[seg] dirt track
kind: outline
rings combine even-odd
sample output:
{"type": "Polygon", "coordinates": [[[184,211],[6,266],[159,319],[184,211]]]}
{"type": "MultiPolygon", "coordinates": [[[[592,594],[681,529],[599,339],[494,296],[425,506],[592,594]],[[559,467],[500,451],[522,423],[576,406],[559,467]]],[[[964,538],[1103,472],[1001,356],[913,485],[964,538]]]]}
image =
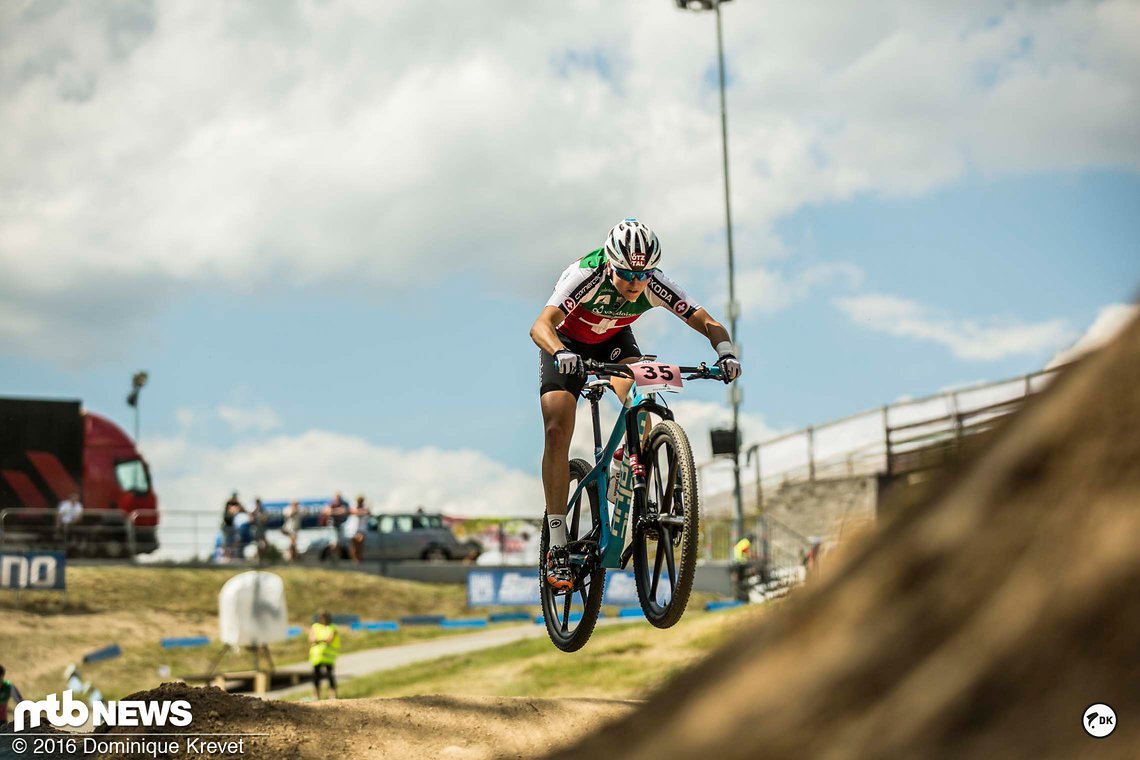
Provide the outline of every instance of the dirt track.
{"type": "MultiPolygon", "coordinates": [[[[498,697],[447,697],[443,696],[329,701],[302,704],[270,701],[177,684],[165,684],[159,688],[130,697],[145,700],[189,700],[195,718],[188,734],[269,734],[245,739],[244,753],[233,756],[251,760],[326,760],[340,758],[359,760],[397,760],[420,758],[447,758],[451,760],[483,760],[496,757],[533,759],[616,717],[623,716],[636,708],[637,702],[573,699],[542,700],[498,697]]],[[[143,729],[114,729],[115,738],[123,738],[143,729]]],[[[118,759],[145,757],[137,754],[110,754],[103,757],[118,759]]],[[[179,757],[200,757],[183,752],[179,757]]]]}

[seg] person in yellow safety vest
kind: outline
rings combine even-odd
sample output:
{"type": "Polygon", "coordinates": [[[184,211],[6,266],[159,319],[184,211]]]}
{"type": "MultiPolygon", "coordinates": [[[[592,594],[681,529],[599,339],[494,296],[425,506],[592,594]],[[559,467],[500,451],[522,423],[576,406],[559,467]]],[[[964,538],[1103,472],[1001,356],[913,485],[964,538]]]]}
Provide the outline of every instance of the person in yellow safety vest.
{"type": "Polygon", "coordinates": [[[739,565],[745,564],[749,562],[751,558],[751,554],[752,534],[748,534],[741,538],[734,546],[733,552],[734,562],[739,565]]]}
{"type": "Polygon", "coordinates": [[[337,699],[334,667],[340,648],[340,634],[336,625],[332,623],[331,613],[323,610],[319,615],[318,621],[312,625],[309,634],[310,647],[309,660],[314,668],[313,682],[317,700],[321,699],[320,686],[323,673],[329,683],[329,695],[331,699],[337,699]]]}
{"type": "Polygon", "coordinates": [[[752,543],[755,538],[755,534],[749,533],[742,537],[733,547],[733,558],[734,562],[732,570],[735,582],[736,599],[748,602],[747,586],[746,582],[752,565],[752,543]]]}

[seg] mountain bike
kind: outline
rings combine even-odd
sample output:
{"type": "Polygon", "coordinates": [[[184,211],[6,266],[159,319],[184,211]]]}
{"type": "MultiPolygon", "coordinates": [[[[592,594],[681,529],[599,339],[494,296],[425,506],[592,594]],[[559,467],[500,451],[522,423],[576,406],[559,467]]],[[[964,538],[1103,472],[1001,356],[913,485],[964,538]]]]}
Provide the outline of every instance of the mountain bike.
{"type": "Polygon", "coordinates": [[[692,588],[699,542],[699,500],[696,470],[688,438],[670,410],[658,400],[658,393],[680,391],[685,380],[722,379],[718,367],[669,365],[654,361],[620,364],[584,360],[585,372],[598,378],[586,384],[581,393],[591,404],[595,465],[579,458],[569,462],[571,492],[566,515],[567,544],[575,584],[567,591],[554,590],[545,580],[544,568],[549,545],[549,530],[544,519],[540,545],[540,590],[544,621],[551,641],[562,651],[573,652],[585,645],[593,631],[600,612],[607,568],[626,568],[632,559],[638,599],[646,619],[657,628],[669,628],[682,617],[692,588]],[[612,386],[607,378],[621,376],[635,380],[606,444],[602,446],[599,401],[612,386]],[[609,502],[610,463],[620,444],[626,445],[612,506],[609,502]],[[663,419],[647,431],[650,413],[663,419]]]}

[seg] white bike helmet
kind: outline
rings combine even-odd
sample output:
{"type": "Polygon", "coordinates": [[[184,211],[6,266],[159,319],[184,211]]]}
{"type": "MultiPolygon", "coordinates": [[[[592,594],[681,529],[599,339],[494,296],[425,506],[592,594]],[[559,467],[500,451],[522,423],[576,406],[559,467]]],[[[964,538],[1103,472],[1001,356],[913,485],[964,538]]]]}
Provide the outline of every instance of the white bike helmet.
{"type": "Polygon", "coordinates": [[[656,269],[661,257],[661,250],[659,241],[655,233],[635,218],[627,218],[612,228],[605,243],[604,248],[607,260],[615,267],[623,269],[636,270],[656,269]]]}

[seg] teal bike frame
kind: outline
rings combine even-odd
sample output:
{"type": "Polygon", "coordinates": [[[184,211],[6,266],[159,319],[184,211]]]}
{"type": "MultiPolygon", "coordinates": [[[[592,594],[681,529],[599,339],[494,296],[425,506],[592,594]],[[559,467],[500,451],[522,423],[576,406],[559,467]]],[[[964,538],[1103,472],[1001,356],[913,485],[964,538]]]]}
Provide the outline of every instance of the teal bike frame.
{"type": "MultiPolygon", "coordinates": [[[[608,381],[593,381],[582,393],[590,401],[596,464],[578,484],[569,499],[567,514],[586,488],[596,488],[599,503],[598,552],[601,566],[607,568],[624,568],[628,563],[633,551],[623,551],[624,541],[630,518],[641,519],[645,510],[645,478],[635,474],[630,462],[643,462],[642,445],[649,412],[671,421],[674,413],[658,402],[656,393],[642,395],[634,383],[604,448],[601,439],[599,401],[610,386],[608,381]],[[616,502],[611,506],[608,501],[609,463],[623,440],[626,446],[618,485],[616,502]]],[[[588,370],[613,375],[622,374],[621,365],[587,362],[588,370]]],[[[701,372],[703,377],[720,378],[719,369],[702,367],[682,367],[680,371],[701,372]]],[[[572,550],[571,564],[582,564],[585,556],[572,550]]]]}

